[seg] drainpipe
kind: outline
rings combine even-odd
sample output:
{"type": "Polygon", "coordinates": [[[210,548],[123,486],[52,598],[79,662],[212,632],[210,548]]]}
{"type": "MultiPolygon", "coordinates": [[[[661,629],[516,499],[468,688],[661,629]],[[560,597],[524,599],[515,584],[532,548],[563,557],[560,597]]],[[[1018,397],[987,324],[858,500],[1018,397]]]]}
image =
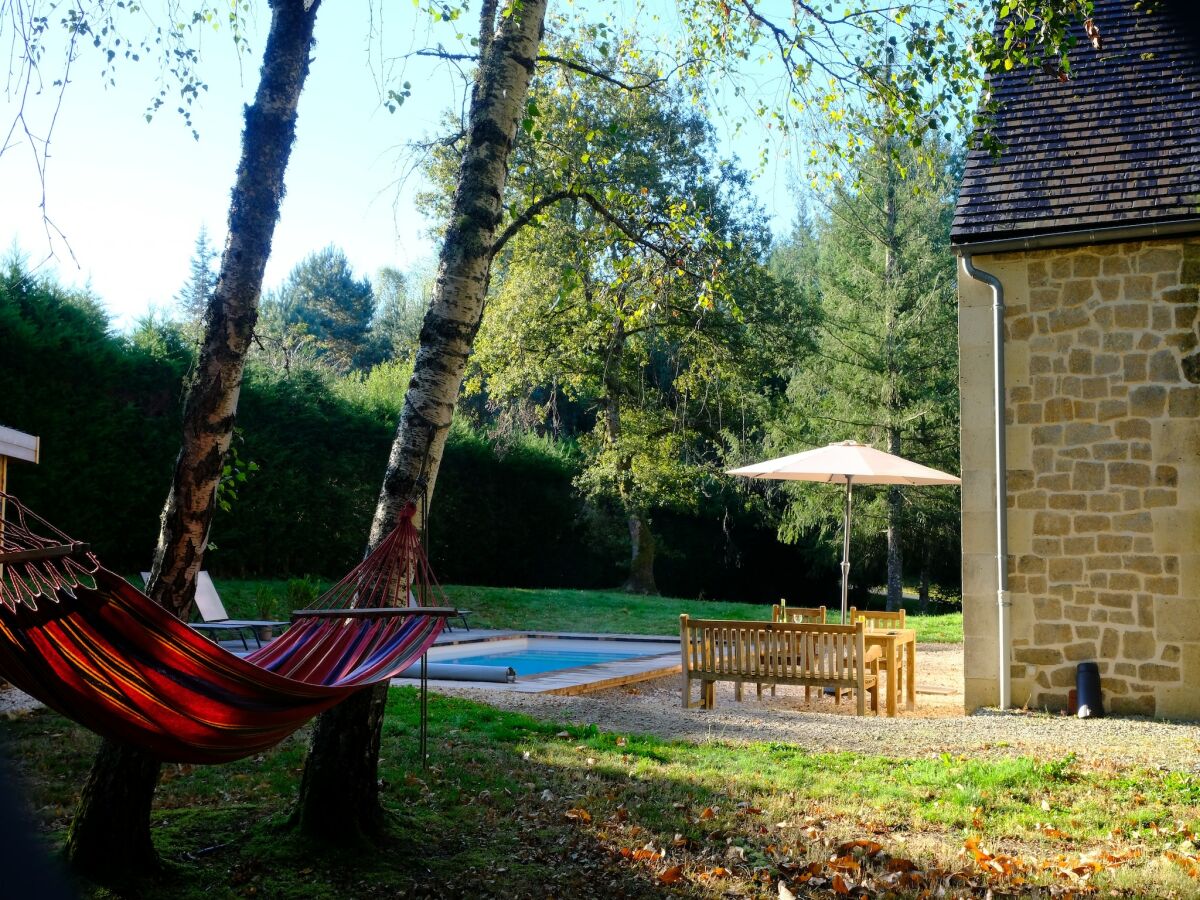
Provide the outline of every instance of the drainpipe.
{"type": "Polygon", "coordinates": [[[1011,599],[1008,589],[1007,565],[1008,547],[1007,524],[1007,504],[1004,339],[1004,298],[1002,282],[995,276],[974,267],[970,253],[962,253],[964,269],[968,276],[989,286],[993,296],[994,409],[995,413],[995,474],[997,593],[999,676],[999,705],[1002,711],[1011,707],[1011,633],[1010,629],[1011,599]]]}

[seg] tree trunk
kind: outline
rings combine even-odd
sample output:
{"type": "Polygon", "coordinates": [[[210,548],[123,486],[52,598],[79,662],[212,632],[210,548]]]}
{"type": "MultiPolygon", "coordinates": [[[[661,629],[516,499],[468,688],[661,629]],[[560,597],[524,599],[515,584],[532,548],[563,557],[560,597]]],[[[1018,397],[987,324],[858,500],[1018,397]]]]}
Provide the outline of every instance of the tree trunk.
{"type": "MultiPolygon", "coordinates": [[[[486,43],[473,89],[469,118],[469,143],[460,168],[430,308],[425,318],[416,359],[372,524],[369,546],[375,546],[395,525],[399,511],[410,501],[418,501],[418,516],[424,516],[433,491],[464,371],[482,316],[488,286],[496,231],[504,215],[503,199],[510,153],[525,111],[528,89],[541,41],[547,0],[522,0],[488,30],[495,36],[486,43]]],[[[317,722],[293,823],[314,837],[337,837],[347,832],[371,833],[380,817],[377,792],[378,744],[382,715],[375,710],[382,701],[354,699],[323,714],[317,722]]],[[[484,3],[484,17],[494,4],[484,3]]]]}
{"type": "MultiPolygon", "coordinates": [[[[896,292],[897,286],[899,243],[897,228],[896,183],[897,176],[892,151],[892,143],[890,135],[887,142],[885,197],[885,264],[884,275],[887,310],[886,335],[886,354],[887,378],[885,404],[887,423],[888,453],[899,455],[901,445],[901,434],[897,422],[903,411],[900,393],[899,348],[897,344],[898,313],[896,292]]],[[[888,490],[887,542],[887,586],[886,609],[891,612],[900,609],[903,601],[903,584],[901,538],[902,497],[898,486],[891,486],[888,490]]],[[[887,68],[890,76],[893,55],[889,49],[887,56],[887,68]]]]}
{"type": "Polygon", "coordinates": [[[924,615],[929,614],[930,600],[930,545],[927,540],[922,557],[922,562],[920,574],[918,597],[919,601],[918,610],[919,614],[924,615]]]}
{"type": "MultiPolygon", "coordinates": [[[[230,444],[245,358],[255,325],[262,280],[284,192],[284,176],[294,138],[297,104],[308,73],[313,29],[320,0],[275,0],[255,103],[246,109],[241,155],[230,205],[229,232],[217,284],[206,312],[204,338],[184,408],[182,444],[164,510],[147,593],[180,617],[186,617],[194,598],[196,576],[202,565],[225,455],[230,444]]],[[[149,830],[149,817],[159,762],[141,751],[105,741],[83,789],[66,848],[68,860],[77,870],[94,874],[139,872],[156,862],[149,830]]]]}
{"type": "MultiPolygon", "coordinates": [[[[903,600],[902,551],[901,545],[902,535],[902,496],[898,486],[893,485],[888,488],[887,543],[887,595],[886,610],[895,611],[901,608],[903,600]]],[[[888,452],[898,455],[900,451],[900,434],[898,429],[889,429],[888,452]]]]}
{"type": "Polygon", "coordinates": [[[658,595],[654,574],[655,539],[644,516],[639,512],[629,514],[628,521],[632,550],[629,576],[622,589],[627,592],[658,595]]]}

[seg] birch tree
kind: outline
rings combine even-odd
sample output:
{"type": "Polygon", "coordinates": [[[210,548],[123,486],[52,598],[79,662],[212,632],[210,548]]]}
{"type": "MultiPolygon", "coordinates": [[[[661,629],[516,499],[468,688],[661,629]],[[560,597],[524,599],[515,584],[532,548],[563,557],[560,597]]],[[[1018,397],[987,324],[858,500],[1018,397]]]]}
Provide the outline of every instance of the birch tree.
{"type": "MultiPolygon", "coordinates": [[[[229,230],[214,291],[205,313],[204,336],[184,407],[182,444],[164,509],[147,592],[156,602],[185,619],[195,595],[196,577],[203,564],[221,474],[232,436],[244,364],[257,316],[257,302],[284,191],[284,177],[295,132],[297,103],[308,75],[313,28],[321,0],[273,0],[271,23],[254,103],[246,108],[242,150],[230,207],[229,230]]],[[[67,841],[67,857],[75,868],[88,872],[130,873],[154,865],[156,858],[149,831],[150,807],[160,768],[158,760],[139,749],[105,740],[90,771],[67,841]]]]}

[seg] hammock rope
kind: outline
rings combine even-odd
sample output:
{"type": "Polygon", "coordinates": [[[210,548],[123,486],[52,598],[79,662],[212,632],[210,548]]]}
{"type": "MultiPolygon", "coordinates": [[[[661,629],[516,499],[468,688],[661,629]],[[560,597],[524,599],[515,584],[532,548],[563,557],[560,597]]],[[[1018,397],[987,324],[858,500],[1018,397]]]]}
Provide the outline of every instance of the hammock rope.
{"type": "Polygon", "coordinates": [[[6,511],[0,534],[0,675],[62,714],[104,736],[146,748],[164,760],[175,762],[224,762],[252,755],[278,742],[314,716],[361,689],[390,679],[423,656],[452,612],[432,574],[412,520],[414,508],[405,509],[398,525],[359,565],[315,602],[312,610],[299,610],[287,632],[243,658],[202,636],[99,562],[89,549],[34,514],[11,495],[0,493],[6,511]]]}

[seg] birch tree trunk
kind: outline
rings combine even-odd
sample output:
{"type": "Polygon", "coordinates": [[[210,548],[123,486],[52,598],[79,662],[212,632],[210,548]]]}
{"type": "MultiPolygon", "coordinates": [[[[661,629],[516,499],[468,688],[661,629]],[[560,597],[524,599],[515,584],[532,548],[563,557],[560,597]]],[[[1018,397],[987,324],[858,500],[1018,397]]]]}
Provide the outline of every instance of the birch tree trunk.
{"type": "MultiPolygon", "coordinates": [[[[308,74],[314,24],[320,0],[273,0],[270,28],[254,104],[246,109],[241,155],[230,205],[229,232],[216,287],[206,311],[204,339],[184,406],[182,444],[163,514],[148,590],[153,599],[180,617],[186,617],[194,598],[196,576],[202,565],[224,459],[231,440],[245,359],[252,336],[265,266],[284,193],[284,176],[294,138],[298,101],[308,74]]],[[[131,875],[157,863],[149,829],[150,808],[159,772],[159,761],[138,749],[105,740],[86,781],[65,849],[70,863],[77,871],[131,875]]]]}
{"type": "MultiPolygon", "coordinates": [[[[469,110],[468,147],[461,163],[430,308],[423,323],[419,348],[372,524],[368,546],[374,547],[396,524],[399,511],[410,501],[417,501],[419,528],[433,491],[465,368],[481,320],[490,278],[493,246],[501,219],[510,155],[522,117],[542,37],[547,0],[523,0],[506,5],[496,20],[494,3],[485,3],[480,33],[493,35],[483,45],[469,110]]],[[[357,695],[318,717],[292,823],[307,835],[342,842],[377,833],[383,817],[378,798],[378,749],[387,685],[357,695]]]]}

